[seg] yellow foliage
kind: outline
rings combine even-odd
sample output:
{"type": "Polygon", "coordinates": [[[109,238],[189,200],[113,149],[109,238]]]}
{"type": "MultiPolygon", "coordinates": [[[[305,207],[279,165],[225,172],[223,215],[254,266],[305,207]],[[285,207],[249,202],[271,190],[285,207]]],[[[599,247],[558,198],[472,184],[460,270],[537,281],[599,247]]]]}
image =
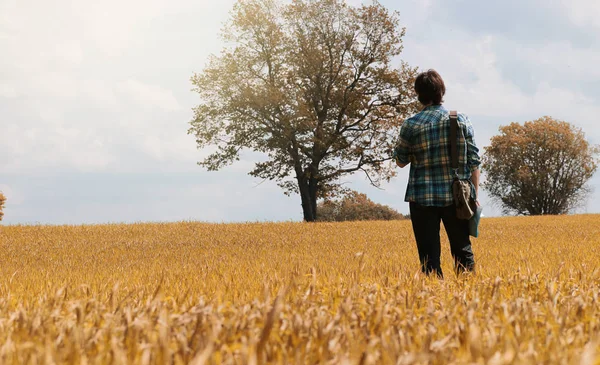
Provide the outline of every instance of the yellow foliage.
{"type": "Polygon", "coordinates": [[[490,146],[485,147],[485,153],[483,157],[483,169],[486,174],[486,181],[482,187],[502,206],[504,212],[528,215],[566,214],[582,204],[590,190],[586,184],[596,171],[599,163],[600,147],[589,144],[582,130],[567,122],[561,121],[546,116],[541,118],[521,124],[514,122],[508,125],[500,127],[500,134],[492,137],[490,146]]]}
{"type": "MultiPolygon", "coordinates": [[[[482,237],[474,242],[478,273],[440,281],[420,275],[417,253],[409,221],[333,223],[214,224],[192,223],[77,226],[10,226],[0,229],[0,364],[69,363],[166,363],[181,364],[310,363],[389,364],[528,363],[597,363],[600,334],[600,215],[549,217],[489,218],[482,221],[482,237]]],[[[447,240],[442,240],[445,272],[452,272],[447,240]]]]}
{"type": "Polygon", "coordinates": [[[6,199],[6,198],[1,191],[0,194],[0,222],[3,218],[4,214],[3,210],[6,199]]]}

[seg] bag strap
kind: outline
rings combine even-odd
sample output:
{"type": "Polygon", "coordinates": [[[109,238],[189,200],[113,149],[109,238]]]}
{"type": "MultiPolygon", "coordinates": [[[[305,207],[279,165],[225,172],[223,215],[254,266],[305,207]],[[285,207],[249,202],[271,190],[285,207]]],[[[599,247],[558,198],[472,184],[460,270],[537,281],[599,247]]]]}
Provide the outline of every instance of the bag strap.
{"type": "Polygon", "coordinates": [[[457,176],[459,164],[458,156],[457,143],[458,118],[457,111],[453,110],[450,113],[450,143],[452,168],[457,176]]]}

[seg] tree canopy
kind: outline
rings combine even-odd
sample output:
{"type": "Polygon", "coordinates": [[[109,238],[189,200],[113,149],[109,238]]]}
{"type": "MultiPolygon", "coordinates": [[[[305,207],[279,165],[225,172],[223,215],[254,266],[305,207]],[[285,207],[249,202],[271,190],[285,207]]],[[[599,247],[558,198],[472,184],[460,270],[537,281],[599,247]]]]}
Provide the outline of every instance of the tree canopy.
{"type": "Polygon", "coordinates": [[[491,145],[485,148],[483,160],[483,168],[486,173],[486,182],[482,185],[500,205],[505,213],[514,213],[522,215],[565,214],[583,202],[588,190],[586,183],[596,171],[598,162],[597,156],[600,151],[597,146],[590,145],[586,140],[583,132],[569,123],[546,116],[533,121],[528,121],[523,124],[515,123],[500,127],[500,134],[491,138],[491,145]]]}
{"type": "Polygon", "coordinates": [[[406,31],[399,26],[399,14],[390,12],[376,1],[369,5],[353,7],[340,0],[296,0],[288,4],[272,0],[244,0],[236,3],[222,34],[227,45],[218,56],[212,56],[203,71],[192,76],[192,82],[200,97],[200,104],[195,109],[189,133],[194,135],[199,148],[213,147],[213,153],[198,164],[210,170],[217,170],[236,161],[244,149],[262,152],[267,160],[256,163],[251,176],[276,181],[286,194],[296,193],[300,194],[305,221],[314,221],[317,217],[317,199],[335,196],[341,191],[340,177],[362,171],[375,186],[395,175],[390,155],[403,120],[415,111],[417,104],[412,85],[417,70],[395,58],[402,52],[402,38],[406,31]],[[397,62],[398,67],[392,67],[392,61],[397,62]]]}

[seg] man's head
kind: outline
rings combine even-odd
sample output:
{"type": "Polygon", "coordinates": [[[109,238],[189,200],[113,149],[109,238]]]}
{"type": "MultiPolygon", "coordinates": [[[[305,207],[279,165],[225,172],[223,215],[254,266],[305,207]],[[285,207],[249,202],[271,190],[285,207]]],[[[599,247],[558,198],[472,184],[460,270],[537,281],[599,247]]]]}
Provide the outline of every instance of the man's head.
{"type": "Polygon", "coordinates": [[[431,69],[421,73],[416,78],[414,87],[417,94],[419,102],[424,105],[437,105],[442,103],[445,92],[445,87],[444,82],[440,75],[435,70],[431,69]]]}

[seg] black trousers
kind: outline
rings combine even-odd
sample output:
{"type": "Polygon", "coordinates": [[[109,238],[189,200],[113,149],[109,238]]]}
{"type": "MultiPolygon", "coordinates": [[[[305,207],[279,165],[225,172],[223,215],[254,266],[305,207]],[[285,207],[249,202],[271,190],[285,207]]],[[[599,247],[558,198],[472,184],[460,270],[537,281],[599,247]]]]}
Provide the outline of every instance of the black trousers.
{"type": "Polygon", "coordinates": [[[440,239],[440,221],[443,222],[450,244],[452,256],[454,258],[455,270],[457,274],[466,271],[474,271],[474,257],[471,246],[468,230],[468,220],[459,220],[456,216],[455,206],[438,207],[425,206],[412,202],[410,204],[410,215],[417,246],[422,269],[424,273],[428,274],[435,272],[439,277],[443,277],[440,261],[441,248],[440,239]]]}

